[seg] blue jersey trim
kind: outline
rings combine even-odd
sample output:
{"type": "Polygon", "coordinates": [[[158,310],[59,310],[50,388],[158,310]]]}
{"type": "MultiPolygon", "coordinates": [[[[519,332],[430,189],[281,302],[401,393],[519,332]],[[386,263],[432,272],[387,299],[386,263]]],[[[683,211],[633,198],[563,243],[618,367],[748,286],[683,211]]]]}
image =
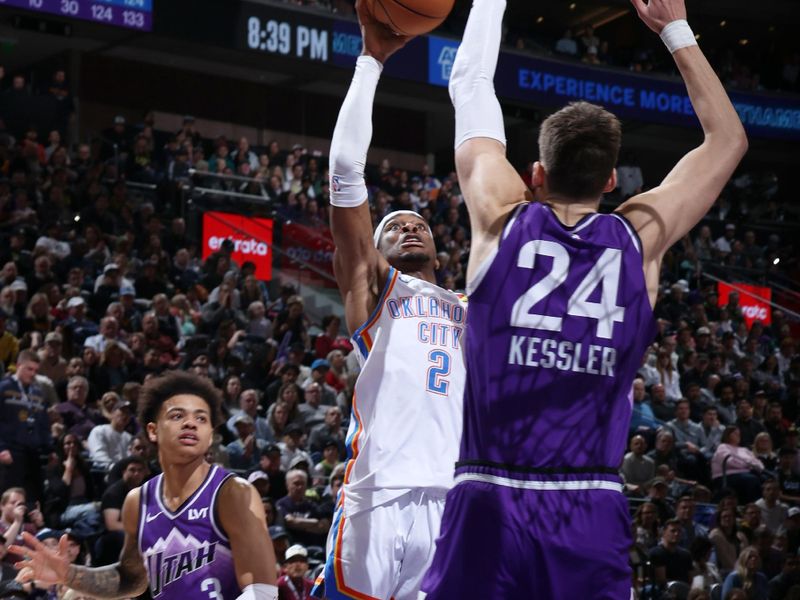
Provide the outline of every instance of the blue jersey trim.
{"type": "Polygon", "coordinates": [[[361,351],[364,358],[368,358],[369,350],[363,339],[363,333],[377,316],[382,309],[382,305],[391,286],[397,270],[390,265],[385,283],[373,310],[367,319],[354,333],[352,337],[361,351]]]}

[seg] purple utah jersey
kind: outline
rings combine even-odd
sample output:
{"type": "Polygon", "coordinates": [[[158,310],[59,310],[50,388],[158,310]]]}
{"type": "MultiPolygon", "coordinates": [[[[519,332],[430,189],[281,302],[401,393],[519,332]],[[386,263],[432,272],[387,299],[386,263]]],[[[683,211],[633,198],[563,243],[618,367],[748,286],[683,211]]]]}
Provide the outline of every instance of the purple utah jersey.
{"type": "Polygon", "coordinates": [[[573,227],[564,227],[546,204],[533,203],[520,206],[507,224],[496,255],[477,276],[470,294],[470,313],[467,323],[467,382],[464,402],[465,418],[460,455],[459,473],[492,466],[528,469],[550,469],[589,473],[616,472],[624,454],[631,411],[630,389],[645,349],[655,335],[655,326],[644,277],[640,241],[630,224],[618,215],[589,214],[573,227]]]}
{"type": "Polygon", "coordinates": [[[151,594],[154,599],[199,599],[224,600],[236,598],[241,593],[235,573],[233,557],[229,541],[216,520],[216,497],[223,483],[233,475],[216,466],[212,466],[200,487],[173,513],[163,503],[163,474],[142,485],[138,542],[148,575],[151,594]]]}

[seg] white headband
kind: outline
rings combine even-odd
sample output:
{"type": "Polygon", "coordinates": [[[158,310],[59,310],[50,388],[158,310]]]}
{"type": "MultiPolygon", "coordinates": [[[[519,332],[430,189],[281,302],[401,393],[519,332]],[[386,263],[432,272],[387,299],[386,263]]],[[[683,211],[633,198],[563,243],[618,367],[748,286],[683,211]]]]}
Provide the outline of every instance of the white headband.
{"type": "Polygon", "coordinates": [[[422,215],[414,211],[408,210],[398,210],[387,214],[381,221],[376,228],[374,232],[374,243],[376,248],[379,248],[380,241],[384,228],[389,220],[399,215],[413,215],[418,217],[423,220],[430,231],[430,228],[422,215]]]}

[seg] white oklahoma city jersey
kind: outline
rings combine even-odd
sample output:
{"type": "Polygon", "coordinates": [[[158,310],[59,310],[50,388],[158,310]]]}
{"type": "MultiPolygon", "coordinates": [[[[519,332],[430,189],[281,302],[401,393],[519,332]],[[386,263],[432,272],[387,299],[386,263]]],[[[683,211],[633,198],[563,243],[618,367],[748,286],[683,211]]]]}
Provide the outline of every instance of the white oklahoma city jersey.
{"type": "Polygon", "coordinates": [[[464,358],[464,338],[466,314],[466,298],[422,280],[402,274],[390,267],[389,275],[375,310],[366,323],[357,330],[353,338],[362,368],[355,386],[351,419],[347,438],[348,460],[345,472],[344,495],[345,510],[349,515],[384,503],[413,489],[428,488],[445,492],[451,488],[461,438],[465,373],[464,358]]]}

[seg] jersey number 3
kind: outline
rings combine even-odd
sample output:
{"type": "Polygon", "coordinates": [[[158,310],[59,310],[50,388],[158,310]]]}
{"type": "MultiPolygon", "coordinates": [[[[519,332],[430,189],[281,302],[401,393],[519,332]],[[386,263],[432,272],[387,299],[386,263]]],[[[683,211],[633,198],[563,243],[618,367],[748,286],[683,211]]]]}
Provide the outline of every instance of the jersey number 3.
{"type": "Polygon", "coordinates": [[[429,352],[428,359],[432,364],[427,371],[426,383],[426,389],[430,392],[441,395],[448,395],[450,382],[445,378],[450,374],[451,368],[451,358],[449,354],[442,350],[433,350],[429,352]]]}
{"type": "MultiPolygon", "coordinates": [[[[597,338],[612,339],[614,323],[623,321],[625,308],[616,304],[618,292],[622,254],[620,249],[607,248],[577,287],[567,303],[566,315],[588,318],[597,320],[597,338]],[[590,295],[602,283],[602,292],[599,302],[589,300],[590,295]]],[[[551,331],[561,331],[563,318],[559,316],[544,315],[530,312],[532,308],[565,282],[568,276],[570,263],[570,256],[565,248],[556,242],[544,240],[532,240],[523,245],[518,256],[517,266],[521,268],[534,269],[536,255],[546,256],[553,259],[550,272],[518,298],[512,307],[511,326],[551,331]]]]}

